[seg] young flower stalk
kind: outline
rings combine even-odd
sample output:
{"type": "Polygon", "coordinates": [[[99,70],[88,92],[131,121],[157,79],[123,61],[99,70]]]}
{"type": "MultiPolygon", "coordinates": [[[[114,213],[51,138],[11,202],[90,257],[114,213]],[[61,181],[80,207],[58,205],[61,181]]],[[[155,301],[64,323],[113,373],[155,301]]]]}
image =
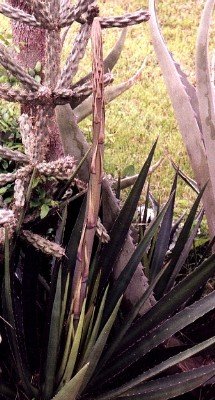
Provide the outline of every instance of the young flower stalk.
{"type": "Polygon", "coordinates": [[[73,307],[74,315],[78,318],[80,314],[82,306],[86,293],[86,285],[89,272],[89,266],[97,223],[100,204],[101,184],[103,176],[104,133],[105,123],[104,100],[104,69],[103,60],[102,37],[101,25],[99,17],[95,17],[93,23],[91,36],[92,40],[93,78],[93,124],[92,128],[93,132],[92,160],[91,161],[89,185],[87,196],[87,201],[85,219],[81,238],[79,246],[73,284],[73,294],[74,300],[73,307]]]}

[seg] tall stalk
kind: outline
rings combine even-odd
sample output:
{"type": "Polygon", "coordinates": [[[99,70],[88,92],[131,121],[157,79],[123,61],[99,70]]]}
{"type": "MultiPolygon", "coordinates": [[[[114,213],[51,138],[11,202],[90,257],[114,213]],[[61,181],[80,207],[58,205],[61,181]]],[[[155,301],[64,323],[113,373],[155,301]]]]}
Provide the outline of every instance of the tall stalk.
{"type": "Polygon", "coordinates": [[[81,239],[79,246],[73,284],[73,293],[74,301],[73,305],[74,309],[74,314],[77,318],[80,314],[83,302],[86,292],[86,287],[89,271],[89,266],[97,223],[100,204],[101,184],[103,176],[103,165],[104,147],[105,125],[104,98],[104,69],[103,58],[102,37],[100,19],[97,17],[93,20],[91,37],[92,43],[92,54],[93,64],[92,68],[93,74],[93,127],[92,125],[93,138],[92,157],[91,161],[89,185],[87,195],[87,202],[85,219],[81,239]]]}

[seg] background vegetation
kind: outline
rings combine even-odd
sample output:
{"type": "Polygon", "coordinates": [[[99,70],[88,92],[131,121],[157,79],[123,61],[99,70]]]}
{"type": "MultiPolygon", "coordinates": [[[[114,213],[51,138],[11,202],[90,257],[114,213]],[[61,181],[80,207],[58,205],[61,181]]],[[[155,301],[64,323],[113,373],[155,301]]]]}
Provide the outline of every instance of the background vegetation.
{"type": "MultiPolygon", "coordinates": [[[[123,174],[130,169],[131,174],[138,172],[156,137],[160,136],[159,143],[156,153],[156,160],[165,155],[165,161],[154,174],[151,182],[153,194],[163,201],[167,199],[174,172],[169,161],[168,156],[173,158],[176,163],[180,165],[184,172],[192,176],[185,149],[180,136],[163,80],[153,49],[150,43],[149,27],[147,23],[139,26],[129,27],[125,47],[119,62],[114,70],[114,77],[116,83],[127,79],[139,69],[147,56],[147,62],[140,81],[132,88],[121,96],[111,104],[107,106],[106,115],[106,124],[107,138],[105,159],[107,172],[117,176],[119,170],[123,174]]],[[[168,44],[169,48],[180,63],[192,82],[195,83],[195,59],[194,55],[196,35],[203,3],[203,1],[191,0],[158,0],[158,14],[164,36],[168,44]]],[[[134,0],[130,1],[124,0],[100,0],[101,15],[112,15],[147,7],[147,1],[134,0]]],[[[176,202],[178,213],[185,209],[195,196],[193,192],[181,182],[179,182],[176,202]]],[[[119,33],[118,28],[104,31],[104,42],[105,54],[112,47],[119,33]]],[[[0,33],[1,37],[10,37],[10,29],[7,19],[1,16],[0,33]]],[[[71,47],[73,33],[69,32],[65,43],[64,56],[66,57],[71,47]]],[[[80,76],[89,70],[89,60],[85,59],[81,62],[80,76]]],[[[86,119],[82,124],[89,137],[91,133],[91,124],[90,119],[86,119]]],[[[210,43],[212,49],[214,43],[210,43]]]]}

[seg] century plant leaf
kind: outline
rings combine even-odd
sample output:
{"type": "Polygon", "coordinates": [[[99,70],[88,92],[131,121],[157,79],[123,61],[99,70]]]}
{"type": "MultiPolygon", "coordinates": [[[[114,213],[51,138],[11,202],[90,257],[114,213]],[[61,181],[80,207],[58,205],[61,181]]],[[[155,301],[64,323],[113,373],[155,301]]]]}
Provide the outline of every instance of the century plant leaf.
{"type": "Polygon", "coordinates": [[[104,366],[110,358],[117,348],[121,342],[121,341],[137,316],[140,310],[147,301],[153,291],[155,286],[164,273],[166,268],[169,266],[165,266],[159,273],[148,287],[139,300],[134,304],[129,312],[123,321],[121,325],[117,330],[116,334],[112,336],[112,341],[104,356],[103,356],[98,368],[100,369],[104,367],[104,366]]]}
{"type": "Polygon", "coordinates": [[[183,251],[189,237],[193,222],[194,222],[195,216],[203,194],[205,190],[206,185],[205,185],[200,192],[197,197],[191,209],[178,238],[173,250],[169,267],[165,274],[165,275],[162,280],[163,281],[160,281],[155,289],[156,298],[158,299],[161,298],[166,290],[168,283],[171,278],[172,274],[182,252],[183,251]]]}
{"type": "Polygon", "coordinates": [[[209,50],[209,30],[212,19],[213,10],[215,4],[215,0],[206,0],[201,17],[197,38],[196,47],[196,87],[202,126],[203,140],[205,145],[210,175],[209,174],[214,194],[215,192],[215,170],[214,157],[215,145],[214,141],[215,137],[215,116],[214,93],[214,86],[211,80],[210,73],[209,50]]]}
{"type": "MultiPolygon", "coordinates": [[[[149,221],[148,220],[149,203],[150,183],[150,179],[147,185],[147,189],[145,201],[144,206],[144,212],[142,216],[141,206],[140,209],[140,214],[139,218],[140,222],[139,233],[139,243],[143,238],[149,221]]],[[[149,266],[150,262],[149,262],[147,253],[145,252],[143,255],[143,256],[141,260],[143,266],[144,264],[144,272],[146,277],[148,278],[149,276],[149,266]]],[[[155,235],[154,238],[156,235],[155,233],[155,235]]]]}
{"type": "Polygon", "coordinates": [[[188,238],[183,250],[177,261],[171,274],[171,276],[166,286],[166,292],[170,291],[174,285],[175,281],[175,280],[178,275],[188,256],[194,241],[196,237],[197,233],[202,221],[204,214],[204,210],[202,209],[197,217],[196,222],[196,223],[190,234],[189,238],[188,238]]]}
{"type": "Polygon", "coordinates": [[[10,325],[8,330],[8,334],[11,339],[11,343],[12,351],[16,365],[18,374],[22,383],[23,387],[28,395],[32,397],[37,395],[37,390],[31,385],[30,380],[30,372],[24,362],[23,358],[21,354],[20,349],[18,338],[16,331],[16,323],[14,313],[13,304],[11,276],[10,265],[11,262],[10,257],[10,247],[7,229],[5,229],[5,247],[4,251],[5,257],[4,265],[5,269],[4,271],[4,275],[3,306],[5,315],[4,316],[10,325]]]}
{"type": "MultiPolygon", "coordinates": [[[[62,285],[61,292],[62,300],[61,305],[60,316],[59,335],[60,337],[63,327],[63,325],[66,311],[66,307],[68,298],[69,282],[69,276],[68,272],[66,268],[64,270],[62,267],[61,278],[62,285]]],[[[67,220],[68,214],[68,208],[66,205],[65,207],[62,211],[62,213],[58,227],[55,237],[55,242],[60,243],[58,244],[63,244],[64,237],[67,220]]],[[[52,290],[52,284],[51,286],[51,292],[52,290]]],[[[58,268],[57,264],[56,267],[58,268]]]]}
{"type": "Polygon", "coordinates": [[[106,288],[106,283],[117,260],[118,255],[122,248],[134,216],[141,193],[146,180],[147,176],[152,160],[155,151],[157,140],[152,148],[144,165],[135,183],[130,192],[130,193],[112,227],[110,234],[110,241],[105,245],[103,250],[99,261],[102,266],[101,286],[106,288]]]}
{"type": "Polygon", "coordinates": [[[140,211],[140,220],[142,225],[140,226],[142,227],[141,232],[141,239],[143,238],[147,225],[147,217],[149,205],[149,200],[150,184],[150,180],[147,186],[146,199],[145,198],[144,211],[143,216],[141,216],[141,208],[140,211]]]}
{"type": "Polygon", "coordinates": [[[66,256],[65,260],[69,270],[72,271],[75,265],[76,260],[77,256],[77,251],[80,240],[84,220],[86,205],[86,198],[85,198],[81,206],[78,217],[75,224],[70,237],[66,250],[66,256]]]}
{"type": "MultiPolygon", "coordinates": [[[[194,143],[193,149],[200,150],[199,148],[201,143],[195,143],[197,137],[201,142],[201,135],[196,116],[196,110],[194,110],[190,100],[190,93],[187,92],[186,85],[184,85],[184,78],[182,81],[178,68],[167,48],[159,28],[156,17],[155,6],[155,0],[149,0],[149,10],[151,17],[149,23],[150,23],[153,45],[158,58],[159,63],[161,67],[168,90],[174,109],[183,137],[186,136],[186,145],[190,147],[191,143],[194,143]],[[188,139],[187,129],[190,133],[188,139]],[[178,95],[174,96],[176,92],[178,95]]],[[[203,152],[203,145],[201,150],[203,152]]]]}
{"type": "Polygon", "coordinates": [[[205,250],[202,254],[199,260],[198,266],[199,265],[200,265],[203,259],[204,261],[212,252],[213,247],[215,243],[215,235],[212,240],[208,243],[205,250]]]}
{"type": "Polygon", "coordinates": [[[88,280],[88,290],[87,307],[88,307],[92,304],[94,304],[97,294],[100,281],[101,271],[99,268],[99,264],[98,262],[101,250],[102,242],[100,241],[95,254],[91,263],[90,268],[88,280]]]}
{"type": "Polygon", "coordinates": [[[171,193],[174,193],[172,200],[169,204],[163,219],[161,225],[157,238],[149,270],[149,274],[150,282],[153,280],[160,270],[163,264],[166,253],[168,249],[170,239],[173,216],[176,189],[177,185],[177,172],[171,189],[171,193]]]}
{"type": "Polygon", "coordinates": [[[69,284],[70,277],[68,273],[67,272],[66,280],[64,288],[64,292],[62,298],[61,312],[60,319],[60,329],[59,333],[61,334],[61,333],[63,329],[64,320],[66,312],[66,308],[68,296],[69,284]]]}
{"type": "Polygon", "coordinates": [[[193,356],[213,345],[215,342],[215,336],[214,336],[196,345],[189,349],[177,354],[174,356],[166,360],[152,368],[144,372],[128,382],[128,383],[124,384],[118,388],[112,390],[96,398],[98,400],[108,400],[119,396],[126,392],[126,395],[134,393],[130,390],[134,388],[134,391],[136,391],[137,387],[144,387],[143,382],[159,374],[193,356]]]}
{"type": "Polygon", "coordinates": [[[137,392],[130,395],[120,396],[120,400],[167,400],[191,391],[205,383],[214,376],[215,372],[215,364],[209,365],[197,368],[191,371],[174,374],[170,376],[145,383],[144,385],[137,388],[137,392]]]}
{"type": "Polygon", "coordinates": [[[155,6],[155,0],[149,0],[149,6],[150,18],[149,23],[151,28],[152,40],[154,47],[165,81],[167,88],[174,110],[175,114],[188,154],[193,155],[190,158],[191,165],[200,188],[209,180],[208,186],[203,197],[205,211],[209,224],[211,233],[212,232],[211,213],[213,213],[213,206],[211,209],[211,204],[213,204],[214,192],[212,189],[212,180],[214,180],[214,175],[210,174],[208,159],[206,155],[206,149],[203,140],[202,131],[198,123],[198,119],[191,103],[190,96],[187,92],[165,43],[160,31],[156,17],[155,6]]]}
{"type": "Polygon", "coordinates": [[[149,196],[150,202],[152,206],[154,214],[157,215],[158,215],[160,208],[160,201],[156,199],[152,193],[150,192],[149,191],[149,196]]]}
{"type": "Polygon", "coordinates": [[[143,238],[134,251],[130,259],[127,264],[121,272],[117,279],[114,281],[113,285],[108,294],[106,305],[104,312],[103,321],[106,321],[116,304],[119,299],[125,292],[130,282],[135,271],[143,256],[143,254],[155,233],[168,207],[172,200],[173,194],[172,196],[164,207],[148,228],[143,238]]]}
{"type": "Polygon", "coordinates": [[[87,313],[86,313],[84,322],[82,338],[82,343],[84,343],[83,353],[85,353],[85,349],[87,348],[88,343],[90,339],[93,328],[94,319],[95,313],[95,307],[92,303],[91,305],[88,309],[87,313]]]}
{"type": "Polygon", "coordinates": [[[95,280],[91,280],[91,282],[89,282],[90,286],[89,284],[88,301],[88,306],[89,306],[95,303],[96,298],[99,286],[100,280],[101,271],[99,271],[95,277],[95,280]]]}
{"type": "Polygon", "coordinates": [[[157,326],[163,321],[178,310],[180,306],[184,304],[187,300],[191,298],[194,293],[207,282],[207,281],[215,272],[215,255],[213,255],[206,260],[198,267],[192,272],[188,275],[176,286],[162,298],[149,310],[135,322],[121,341],[120,348],[125,348],[153,329],[157,326]]]}
{"type": "Polygon", "coordinates": [[[115,359],[113,364],[106,367],[105,371],[99,374],[98,379],[104,382],[108,381],[132,365],[141,358],[180,330],[184,328],[214,309],[215,307],[215,291],[186,308],[176,314],[172,317],[168,319],[152,331],[147,334],[142,336],[139,340],[135,342],[126,350],[115,359]]]}
{"type": "Polygon", "coordinates": [[[82,384],[85,375],[89,367],[89,363],[87,363],[82,369],[78,371],[76,375],[67,383],[63,386],[61,390],[54,396],[52,400],[76,400],[78,396],[80,388],[82,384]]]}
{"type": "Polygon", "coordinates": [[[198,195],[199,191],[199,188],[195,180],[191,178],[182,171],[175,163],[171,158],[171,163],[173,167],[178,173],[178,174],[188,186],[192,188],[198,195]]]}
{"type": "MultiPolygon", "coordinates": [[[[56,371],[56,366],[58,355],[58,345],[64,321],[68,290],[67,291],[68,279],[68,274],[66,268],[63,268],[61,261],[53,257],[52,264],[51,282],[49,296],[49,300],[47,316],[48,322],[45,329],[45,336],[47,340],[44,353],[44,360],[42,364],[44,367],[44,372],[45,380],[43,388],[44,396],[47,398],[51,396],[53,392],[54,383],[56,371]]],[[[55,242],[59,244],[63,243],[64,236],[67,219],[67,205],[62,210],[55,235],[55,242]]]]}
{"type": "MultiPolygon", "coordinates": [[[[66,248],[66,256],[63,261],[69,272],[70,276],[70,286],[72,281],[74,273],[75,265],[76,265],[77,253],[80,240],[84,221],[85,216],[86,204],[86,196],[85,196],[80,209],[77,219],[70,236],[67,247],[66,248]]],[[[68,304],[67,304],[70,310],[71,300],[72,302],[71,295],[69,300],[68,298],[68,304]]]]}
{"type": "Polygon", "coordinates": [[[170,240],[169,244],[171,244],[173,242],[174,238],[174,236],[179,228],[180,228],[180,225],[184,218],[186,214],[185,211],[176,221],[173,225],[171,229],[170,240]]]}
{"type": "Polygon", "coordinates": [[[90,367],[87,371],[85,376],[84,377],[83,382],[81,387],[82,391],[83,391],[93,375],[101,356],[108,338],[113,325],[116,319],[118,312],[122,300],[122,296],[117,303],[111,315],[106,323],[104,327],[101,331],[95,343],[89,356],[87,361],[90,365],[90,367]]]}
{"type": "Polygon", "coordinates": [[[66,383],[70,380],[76,364],[78,353],[80,346],[82,333],[85,313],[86,300],[85,298],[82,308],[81,313],[78,324],[75,334],[71,350],[69,356],[65,371],[62,380],[62,384],[66,383]]]}
{"type": "Polygon", "coordinates": [[[58,371],[57,378],[57,382],[60,383],[62,379],[64,373],[68,360],[71,348],[72,339],[74,338],[74,329],[73,320],[74,316],[72,314],[69,318],[68,329],[66,337],[62,360],[58,371]]]}
{"type": "Polygon", "coordinates": [[[61,299],[62,271],[60,266],[58,273],[55,296],[53,303],[51,317],[49,335],[47,353],[45,373],[45,381],[43,390],[43,394],[44,398],[49,399],[52,395],[55,383],[56,368],[57,364],[58,354],[59,336],[60,332],[61,307],[61,299]]]}
{"type": "Polygon", "coordinates": [[[92,331],[88,342],[87,347],[84,353],[84,358],[82,362],[82,365],[86,363],[86,360],[88,360],[89,355],[92,350],[92,348],[94,345],[96,341],[100,326],[103,313],[107,296],[109,287],[107,287],[102,299],[101,305],[100,305],[97,317],[92,331]]]}

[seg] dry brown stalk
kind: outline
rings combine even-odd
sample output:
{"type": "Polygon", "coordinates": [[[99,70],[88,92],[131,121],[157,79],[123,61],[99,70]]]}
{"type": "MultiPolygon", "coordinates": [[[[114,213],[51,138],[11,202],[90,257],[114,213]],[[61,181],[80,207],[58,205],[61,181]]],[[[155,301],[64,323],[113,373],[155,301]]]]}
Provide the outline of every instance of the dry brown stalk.
{"type": "Polygon", "coordinates": [[[81,240],[79,246],[77,259],[73,283],[73,296],[74,300],[73,307],[74,314],[77,319],[80,314],[81,309],[86,292],[86,284],[88,276],[90,260],[92,252],[92,248],[97,225],[98,214],[100,205],[101,183],[103,176],[103,163],[104,141],[105,116],[104,111],[104,72],[103,59],[102,38],[100,20],[98,17],[93,20],[91,37],[92,39],[93,77],[93,140],[92,157],[90,171],[90,177],[87,198],[87,202],[85,220],[81,240]]]}

